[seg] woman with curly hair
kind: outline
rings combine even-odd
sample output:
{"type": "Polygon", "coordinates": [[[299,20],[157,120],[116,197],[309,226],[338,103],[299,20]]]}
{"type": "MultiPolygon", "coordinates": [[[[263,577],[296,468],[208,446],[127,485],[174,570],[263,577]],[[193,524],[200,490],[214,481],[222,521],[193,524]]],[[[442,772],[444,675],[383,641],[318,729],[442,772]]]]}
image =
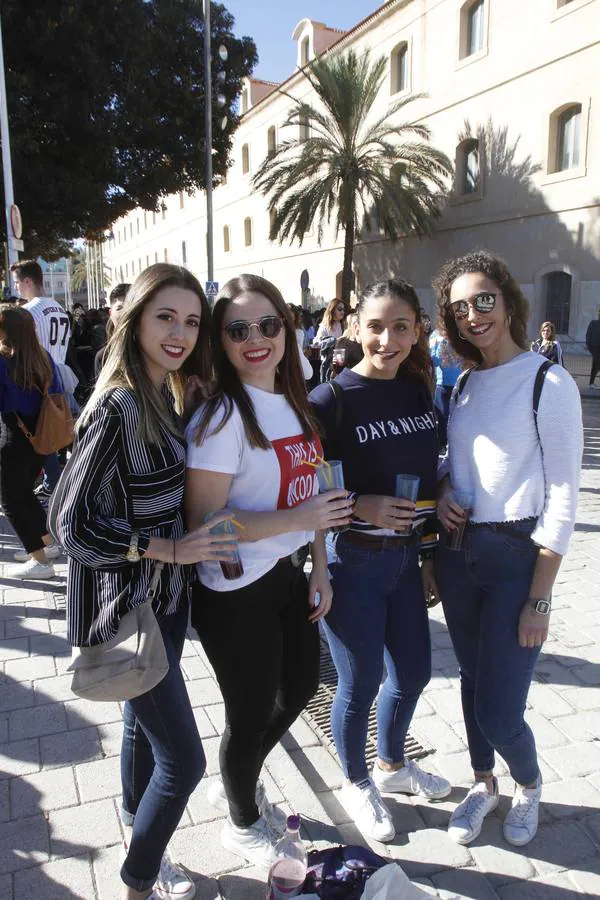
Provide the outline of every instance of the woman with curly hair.
{"type": "Polygon", "coordinates": [[[556,330],[553,322],[547,321],[542,324],[540,328],[540,338],[531,344],[531,350],[559,365],[563,365],[563,352],[560,344],[556,339],[556,330]]]}
{"type": "Polygon", "coordinates": [[[495,752],[501,753],[516,784],[512,805],[504,821],[504,836],[511,845],[526,845],[536,834],[542,785],[533,733],[523,717],[535,663],[548,633],[552,588],[574,526],[582,447],[581,408],[578,389],[567,371],[530,352],[526,338],[527,302],[504,261],[483,250],[446,263],[435,281],[441,318],[452,347],[470,367],[460,375],[451,402],[448,430],[448,455],[438,496],[438,517],[448,535],[436,552],[436,578],[450,635],[460,666],[462,705],[475,784],[450,817],[449,835],[460,844],[468,844],[479,835],[485,816],[498,805],[498,783],[493,773],[495,752]],[[459,504],[456,492],[470,496],[469,509],[459,504]],[[449,540],[455,531],[465,528],[462,543],[449,540]]]}
{"type": "Polygon", "coordinates": [[[355,517],[349,530],[338,535],[332,585],[336,602],[323,623],[339,678],[331,716],[335,743],[347,781],[341,793],[342,802],[363,834],[379,841],[391,841],[396,833],[392,815],[381,797],[381,793],[406,793],[437,800],[451,792],[447,780],[425,772],[403,755],[405,738],[419,698],[432,673],[426,597],[436,593],[431,556],[436,542],[435,512],[437,437],[432,395],[432,371],[427,342],[420,325],[421,308],[414,287],[398,278],[373,285],[365,290],[358,304],[358,326],[364,357],[353,369],[346,368],[332,383],[318,386],[309,396],[322,427],[326,457],[342,460],[345,482],[355,496],[355,517]],[[378,759],[369,773],[365,753],[369,711],[377,695],[378,759]],[[420,477],[417,502],[396,494],[396,478],[402,472],[420,477]],[[387,674],[380,691],[384,660],[387,674]]]}

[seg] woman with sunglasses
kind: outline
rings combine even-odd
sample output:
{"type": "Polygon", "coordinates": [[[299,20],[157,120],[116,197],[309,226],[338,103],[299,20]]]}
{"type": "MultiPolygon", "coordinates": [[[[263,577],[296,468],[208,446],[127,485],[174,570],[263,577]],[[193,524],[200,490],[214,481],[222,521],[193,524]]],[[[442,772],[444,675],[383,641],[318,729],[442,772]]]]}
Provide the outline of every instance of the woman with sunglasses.
{"type": "Polygon", "coordinates": [[[398,278],[369,286],[358,303],[358,330],[365,357],[351,369],[346,368],[332,384],[320,385],[309,395],[325,435],[326,457],[342,460],[345,482],[355,494],[355,516],[350,529],[338,535],[333,576],[334,604],[324,626],[339,679],[331,715],[335,745],[347,780],[341,794],[342,802],[364,836],[380,841],[391,841],[395,835],[394,820],[380,793],[403,793],[438,799],[451,792],[447,780],[425,772],[404,756],[404,742],[419,698],[431,675],[431,654],[426,598],[435,593],[431,555],[437,539],[434,519],[437,463],[437,437],[432,395],[432,371],[427,342],[420,325],[421,308],[414,287],[398,278]],[[370,774],[366,758],[366,743],[369,712],[377,695],[378,757],[370,774]],[[397,475],[404,473],[420,477],[417,503],[396,494],[397,475]],[[381,686],[384,659],[387,675],[381,686]]]}
{"type": "Polygon", "coordinates": [[[330,301],[325,311],[313,343],[321,350],[321,368],[320,377],[321,383],[330,379],[333,353],[336,340],[342,336],[344,331],[344,324],[347,313],[346,305],[344,301],[336,298],[330,301]]]}
{"type": "Polygon", "coordinates": [[[504,837],[517,847],[528,843],[537,831],[541,781],[534,736],[523,716],[535,663],[548,632],[552,587],[574,527],[582,447],[581,403],[575,382],[562,367],[552,366],[545,374],[536,416],[533,390],[544,358],[529,352],[526,336],[528,304],[504,261],[483,250],[446,263],[434,284],[438,294],[441,320],[453,348],[471,368],[460,375],[451,402],[448,430],[448,458],[438,500],[438,517],[449,535],[467,523],[460,550],[450,549],[450,540],[441,540],[436,556],[436,578],[450,634],[460,666],[462,703],[475,784],[450,818],[449,835],[460,844],[468,844],[479,835],[485,816],[498,805],[498,783],[493,774],[495,751],[502,755],[516,784],[512,805],[504,821],[504,837]],[[454,491],[471,495],[470,511],[459,506],[454,491]]]}
{"type": "Polygon", "coordinates": [[[306,393],[292,316],[278,289],[260,276],[242,275],[224,285],[213,310],[213,341],[216,390],[191,419],[186,432],[188,442],[186,506],[189,527],[197,527],[216,511],[227,508],[239,525],[241,571],[235,579],[227,579],[217,563],[198,566],[199,581],[192,604],[192,620],[217,677],[225,702],[226,722],[220,749],[220,779],[209,788],[209,802],[230,814],[221,833],[224,846],[257,865],[268,869],[274,858],[274,846],[285,825],[285,814],[269,805],[259,774],[266,757],[318,689],[319,635],[316,622],[330,610],[331,594],[322,531],[349,523],[352,507],[345,489],[317,495],[316,465],[323,453],[306,393]],[[303,568],[310,544],[313,570],[307,583],[303,568]]]}

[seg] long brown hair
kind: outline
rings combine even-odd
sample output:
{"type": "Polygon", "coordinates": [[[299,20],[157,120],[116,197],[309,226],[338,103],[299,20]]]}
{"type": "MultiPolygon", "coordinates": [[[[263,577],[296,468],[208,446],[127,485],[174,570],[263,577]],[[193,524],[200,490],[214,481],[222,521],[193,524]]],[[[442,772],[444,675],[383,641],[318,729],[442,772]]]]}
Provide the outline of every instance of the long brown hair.
{"type": "Polygon", "coordinates": [[[162,396],[149,377],[137,337],[141,316],[146,306],[160,290],[173,286],[193,291],[200,299],[201,311],[199,334],[195,347],[180,369],[167,375],[166,382],[174,397],[177,411],[182,413],[185,382],[190,375],[198,375],[204,383],[209,383],[212,375],[210,347],[210,333],[211,311],[199,281],[186,268],[165,263],[159,263],[146,268],[136,279],[129,290],[117,325],[108,342],[105,360],[94,390],[79,418],[79,422],[86,423],[93,409],[106,392],[117,387],[127,388],[135,392],[139,407],[139,438],[150,443],[163,444],[159,427],[163,426],[174,433],[178,432],[162,396]]]}
{"type": "Polygon", "coordinates": [[[268,280],[254,274],[243,274],[226,282],[219,294],[213,310],[212,325],[212,339],[216,385],[216,391],[207,401],[194,437],[197,444],[201,443],[219,410],[224,413],[213,433],[218,433],[231,417],[234,402],[240,413],[249,445],[254,448],[269,449],[272,445],[259,425],[252,400],[245,389],[237,371],[227,356],[223,343],[223,324],[226,311],[230,303],[243,293],[250,292],[260,293],[269,300],[284,323],[285,341],[285,350],[276,375],[276,384],[298,417],[305,438],[310,439],[319,429],[308,401],[304,378],[301,367],[293,317],[279,290],[268,280]]]}
{"type": "Polygon", "coordinates": [[[334,298],[329,303],[325,310],[323,317],[323,322],[328,331],[331,331],[336,321],[334,318],[334,311],[339,304],[343,305],[345,309],[345,314],[343,319],[339,323],[343,332],[345,325],[345,321],[348,311],[345,301],[338,298],[334,298]]]}
{"type": "MultiPolygon", "coordinates": [[[[378,282],[368,286],[363,292],[358,303],[357,310],[359,321],[366,303],[369,299],[386,297],[388,296],[405,301],[414,312],[417,324],[421,325],[421,317],[422,313],[419,299],[413,286],[399,277],[390,280],[378,282]]],[[[398,374],[408,375],[424,383],[430,392],[433,390],[433,368],[428,343],[428,339],[421,326],[417,342],[413,345],[407,358],[403,361],[398,370],[398,374]]]]}
{"type": "Polygon", "coordinates": [[[52,380],[52,369],[48,355],[41,346],[37,337],[34,319],[28,311],[21,307],[10,304],[0,304],[0,329],[4,335],[0,347],[0,354],[8,360],[10,376],[17,386],[23,390],[37,389],[44,393],[49,387],[52,380]]]}
{"type": "Polygon", "coordinates": [[[496,284],[502,294],[510,324],[509,328],[512,339],[523,350],[528,350],[527,336],[528,304],[516,281],[509,271],[507,264],[503,259],[485,250],[480,250],[446,262],[433,282],[433,286],[437,293],[440,316],[444,331],[456,353],[464,359],[477,364],[481,363],[483,358],[479,349],[465,339],[461,337],[451,308],[450,297],[452,285],[457,278],[468,273],[481,273],[496,284]]]}

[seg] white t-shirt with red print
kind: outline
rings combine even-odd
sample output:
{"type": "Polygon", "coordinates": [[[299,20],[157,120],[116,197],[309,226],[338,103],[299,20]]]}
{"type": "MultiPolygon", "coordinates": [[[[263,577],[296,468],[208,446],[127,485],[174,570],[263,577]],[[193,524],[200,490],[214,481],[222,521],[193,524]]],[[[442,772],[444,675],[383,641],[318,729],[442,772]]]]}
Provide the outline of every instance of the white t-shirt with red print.
{"type": "MultiPolygon", "coordinates": [[[[200,447],[195,443],[194,436],[202,411],[202,407],[194,414],[186,429],[188,468],[233,475],[227,506],[232,509],[263,511],[291,508],[317,494],[318,488],[315,464],[322,455],[322,447],[317,434],[310,441],[304,438],[299,420],[283,395],[271,393],[246,385],[245,389],[252,400],[259,425],[273,446],[269,449],[250,448],[239,411],[235,404],[229,420],[217,434],[211,426],[200,447]]],[[[231,591],[255,582],[273,567],[278,561],[314,539],[314,532],[300,531],[286,533],[252,542],[240,542],[238,547],[245,573],[239,579],[227,580],[223,577],[219,563],[202,563],[197,566],[199,578],[204,585],[216,591],[231,591]]],[[[219,412],[215,420],[215,428],[223,419],[219,412]]]]}

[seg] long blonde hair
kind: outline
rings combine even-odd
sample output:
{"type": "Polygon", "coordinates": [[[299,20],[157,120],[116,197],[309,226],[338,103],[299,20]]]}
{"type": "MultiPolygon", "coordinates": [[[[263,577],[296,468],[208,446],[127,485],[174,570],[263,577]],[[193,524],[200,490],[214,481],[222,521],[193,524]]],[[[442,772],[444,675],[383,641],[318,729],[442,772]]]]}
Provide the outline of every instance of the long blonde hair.
{"type": "Polygon", "coordinates": [[[339,323],[343,332],[345,325],[345,321],[348,310],[345,301],[338,298],[334,298],[329,303],[323,315],[323,322],[328,331],[331,331],[336,321],[334,318],[334,312],[337,306],[341,304],[345,309],[345,314],[343,319],[339,323]]]}
{"type": "Polygon", "coordinates": [[[137,339],[140,319],[145,307],[161,289],[173,286],[193,291],[199,297],[201,305],[201,319],[198,340],[193,350],[180,369],[167,375],[166,382],[174,397],[177,411],[182,413],[185,383],[189,375],[196,374],[205,383],[209,382],[212,374],[210,350],[211,311],[199,281],[185,268],[165,263],[149,266],[138,276],[128,292],[118,323],[108,343],[105,360],[93,392],[79,417],[79,423],[86,424],[94,408],[107,392],[116,388],[126,388],[135,392],[139,407],[138,437],[142,440],[159,445],[163,443],[160,431],[161,426],[176,434],[180,434],[162,396],[151,380],[137,339]]]}
{"type": "Polygon", "coordinates": [[[48,355],[39,343],[32,315],[24,308],[10,304],[0,304],[0,330],[5,334],[0,347],[0,354],[9,360],[9,374],[17,386],[23,390],[37,389],[44,393],[49,387],[52,380],[52,370],[48,355]]]}

